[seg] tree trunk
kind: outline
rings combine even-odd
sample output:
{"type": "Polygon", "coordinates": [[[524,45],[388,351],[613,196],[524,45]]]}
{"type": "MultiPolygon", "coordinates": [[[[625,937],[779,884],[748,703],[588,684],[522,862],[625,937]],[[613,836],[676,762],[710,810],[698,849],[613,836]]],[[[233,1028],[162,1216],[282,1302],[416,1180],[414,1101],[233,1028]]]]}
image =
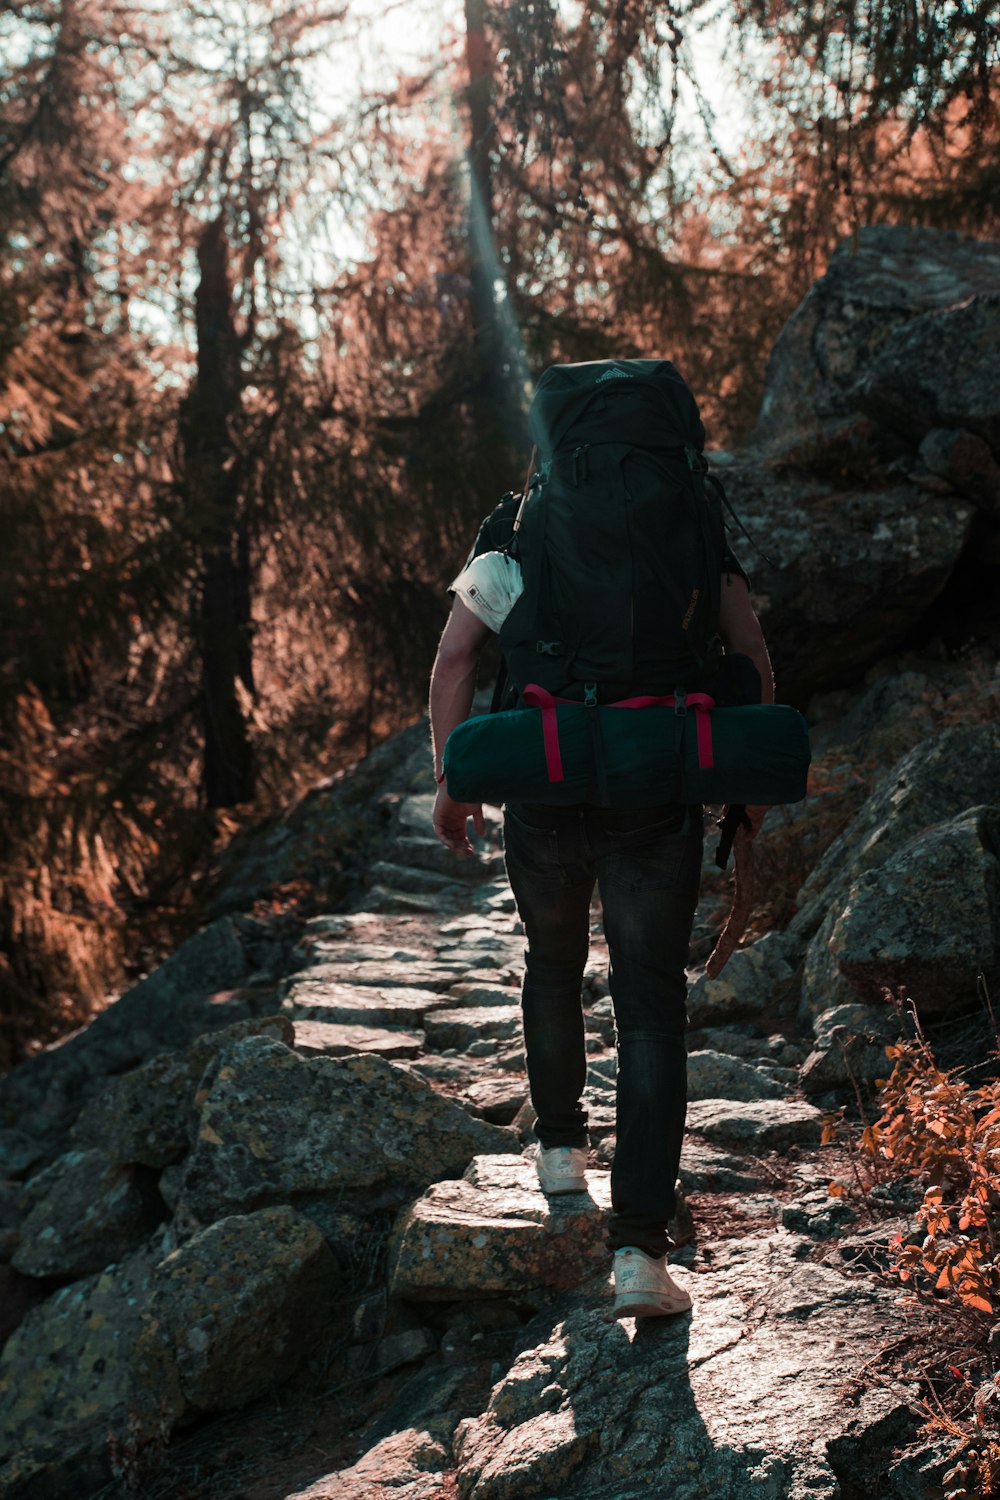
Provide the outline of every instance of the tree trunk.
{"type": "Polygon", "coordinates": [[[500,431],[508,441],[521,446],[526,436],[523,406],[524,385],[529,375],[513,305],[507,290],[493,235],[493,190],[490,154],[493,125],[491,112],[493,59],[485,28],[486,0],[465,0],[467,89],[470,136],[468,159],[470,178],[469,237],[470,287],[477,359],[482,380],[500,431]]]}
{"type": "Polygon", "coordinates": [[[196,293],[197,375],[183,408],[181,421],[186,486],[194,525],[198,533],[202,573],[200,621],[204,747],[203,783],[209,808],[227,807],[252,800],[256,788],[253,755],[237,686],[240,681],[253,694],[249,541],[234,440],[241,409],[240,340],[235,321],[228,271],[228,246],[222,216],[204,228],[198,246],[199,283],[196,293]]]}

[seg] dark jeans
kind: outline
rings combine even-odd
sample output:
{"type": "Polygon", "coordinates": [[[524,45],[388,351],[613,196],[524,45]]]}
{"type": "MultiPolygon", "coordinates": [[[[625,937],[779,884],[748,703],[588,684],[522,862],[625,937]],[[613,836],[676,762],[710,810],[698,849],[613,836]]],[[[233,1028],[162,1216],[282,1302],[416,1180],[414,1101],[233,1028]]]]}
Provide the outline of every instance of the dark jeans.
{"type": "Polygon", "coordinates": [[[701,869],[702,809],[664,806],[637,810],[514,804],[505,809],[506,868],[527,938],[522,999],[527,1072],[542,1146],[587,1144],[587,1117],[581,1101],[587,1075],[581,988],[589,947],[591,898],[597,881],[610,953],[610,985],[617,1031],[617,1139],[612,1175],[612,1213],[607,1241],[612,1249],[633,1244],[658,1257],[670,1246],[666,1230],[675,1208],[675,1190],[686,1112],[686,966],[701,869]]]}

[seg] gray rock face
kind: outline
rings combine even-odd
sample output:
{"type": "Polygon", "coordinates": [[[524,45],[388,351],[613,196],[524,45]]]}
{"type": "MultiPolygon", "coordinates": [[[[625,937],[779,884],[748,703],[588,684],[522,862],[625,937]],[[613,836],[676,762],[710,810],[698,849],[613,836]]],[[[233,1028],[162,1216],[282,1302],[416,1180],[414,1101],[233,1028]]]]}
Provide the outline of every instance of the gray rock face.
{"type": "Polygon", "coordinates": [[[830,958],[863,1000],[878,1000],[883,987],[905,987],[923,1015],[938,1015],[976,1006],[978,973],[992,977],[997,970],[1000,936],[1000,809],[976,808],[947,823],[937,825],[916,836],[877,869],[865,872],[848,893],[846,906],[833,927],[829,942],[830,958]]]}
{"type": "Polygon", "coordinates": [[[689,1021],[692,1027],[718,1026],[758,1016],[776,1001],[781,986],[791,979],[799,948],[794,939],[788,941],[783,934],[770,933],[756,942],[736,951],[730,959],[722,975],[711,981],[702,970],[689,987],[687,1005],[689,1021]]]}
{"type": "Polygon", "coordinates": [[[522,1158],[483,1157],[473,1160],[461,1181],[438,1183],[401,1214],[393,1232],[390,1253],[390,1291],[397,1297],[436,1300],[536,1292],[542,1288],[561,1290],[575,1286],[606,1264],[604,1214],[610,1205],[609,1173],[590,1172],[587,1192],[547,1198],[540,1190],[533,1162],[522,1158]]]}
{"type": "Polygon", "coordinates": [[[220,1054],[214,1079],[207,1078],[196,1142],[186,1165],[178,1215],[196,1225],[208,1224],[224,1215],[271,1203],[294,1201],[296,1196],[362,1188],[388,1193],[397,1202],[433,1181],[462,1171],[475,1154],[519,1150],[517,1139],[507,1130],[473,1118],[411,1074],[376,1056],[303,1059],[278,1043],[253,1039],[236,1044],[220,1054]]]}
{"type": "Polygon", "coordinates": [[[79,1474],[83,1462],[104,1452],[108,1428],[122,1417],[128,1397],[132,1354],[149,1301],[153,1269],[163,1251],[154,1243],[110,1269],[65,1287],[29,1312],[0,1355],[0,1494],[30,1496],[41,1477],[52,1473],[55,1464],[75,1465],[79,1474]]]}
{"type": "Polygon", "coordinates": [[[868,801],[815,867],[799,895],[799,910],[790,925],[790,932],[811,936],[804,963],[801,1015],[807,1021],[836,1004],[856,1001],[859,997],[842,975],[829,947],[836,922],[844,911],[850,890],[867,871],[879,869],[922,830],[962,815],[969,807],[1000,803],[1000,725],[986,723],[949,728],[913,749],[879,779],[868,801]]]}
{"type": "Polygon", "coordinates": [[[876,479],[839,488],[810,474],[784,474],[751,453],[726,469],[725,487],[736,512],[772,562],[755,554],[746,559],[752,572],[754,603],[769,644],[781,701],[800,702],[829,683],[842,682],[847,673],[863,668],[901,642],[944,587],[963,550],[976,508],[961,497],[922,494],[909,484],[876,479]]]}
{"type": "Polygon", "coordinates": [[[96,1149],[68,1153],[32,1179],[24,1195],[27,1211],[20,1229],[20,1243],[11,1261],[16,1270],[28,1275],[79,1278],[118,1262],[140,1247],[164,1215],[156,1212],[151,1185],[145,1192],[133,1172],[102,1150],[96,1149]]]}
{"type": "MultiPolygon", "coordinates": [[[[1000,342],[1000,278],[995,292],[977,295],[960,304],[929,311],[894,329],[879,347],[858,394],[858,405],[864,413],[898,431],[917,446],[935,428],[964,429],[983,439],[995,456],[1000,453],[1000,377],[996,355],[1000,342]]],[[[1000,245],[994,247],[1000,270],[1000,245]]]]}
{"type": "Polygon", "coordinates": [[[764,1070],[727,1054],[711,1051],[695,1051],[688,1055],[688,1099],[695,1100],[723,1098],[741,1101],[783,1098],[788,1087],[764,1070]]]}
{"type": "MultiPolygon", "coordinates": [[[[834,693],[831,713],[826,711],[827,695],[817,695],[810,705],[810,735],[814,756],[839,749],[888,769],[904,754],[935,734],[938,728],[934,710],[943,703],[943,687],[924,671],[908,670],[879,674],[876,667],[862,696],[834,693]],[[844,709],[845,698],[850,706],[844,709]]],[[[961,683],[961,676],[956,673],[955,686],[961,683]]]]}
{"type": "Polygon", "coordinates": [[[323,1332],[337,1291],[334,1259],[319,1229],[289,1208],[277,1207],[220,1220],[169,1254],[155,1267],[149,1311],[132,1355],[132,1393],[135,1406],[154,1423],[162,1419],[162,1402],[168,1398],[175,1421],[190,1407],[202,1412],[234,1409],[274,1388],[295,1371],[323,1332]]]}
{"type": "Polygon", "coordinates": [[[863,1425],[870,1433],[862,1457],[871,1464],[880,1445],[886,1453],[912,1428],[903,1404],[889,1393],[871,1392],[853,1409],[843,1400],[844,1348],[877,1350],[892,1310],[887,1294],[853,1285],[819,1265],[801,1265],[789,1253],[795,1242],[788,1239],[727,1242],[713,1271],[685,1278],[695,1300],[693,1316],[607,1324],[593,1302],[579,1306],[553,1328],[546,1339],[520,1356],[494,1389],[484,1414],[461,1423],[455,1436],[459,1492],[467,1500],[524,1500],[530,1496],[591,1497],[670,1495],[671,1500],[806,1500],[833,1500],[840,1495],[839,1473],[846,1479],[852,1435],[863,1425]],[[760,1287],[772,1289],[762,1305],[760,1287]]]}
{"type": "Polygon", "coordinates": [[[291,1021],[281,1015],[262,1020],[238,1022],[198,1038],[188,1049],[161,1055],[109,1083],[82,1111],[73,1130],[74,1139],[85,1145],[100,1146],[119,1163],[162,1167],[180,1159],[188,1149],[192,1118],[196,1111],[195,1092],[208,1064],[221,1049],[247,1036],[266,1036],[290,1045],[295,1037],[291,1021]]]}
{"type": "Polygon", "coordinates": [[[688,1108],[687,1120],[688,1128],[709,1142],[731,1146],[742,1145],[755,1152],[773,1149],[778,1150],[796,1143],[819,1144],[822,1116],[820,1111],[807,1103],[788,1100],[741,1103],[724,1099],[694,1101],[688,1108]]]}
{"type": "Polygon", "coordinates": [[[817,431],[825,421],[858,411],[858,394],[879,355],[897,330],[924,314],[955,308],[976,296],[1000,293],[1000,246],[937,230],[889,226],[867,226],[860,231],[855,245],[844,241],[832,255],[826,275],[815,284],[780,334],[769,362],[757,433],[763,442],[787,439],[792,432],[817,431]]]}

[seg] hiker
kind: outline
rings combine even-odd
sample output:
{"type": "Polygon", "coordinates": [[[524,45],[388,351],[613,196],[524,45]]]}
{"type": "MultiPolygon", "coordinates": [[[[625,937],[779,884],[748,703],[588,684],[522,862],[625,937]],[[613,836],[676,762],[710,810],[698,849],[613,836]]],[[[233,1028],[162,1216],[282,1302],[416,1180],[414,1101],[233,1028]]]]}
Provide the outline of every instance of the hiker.
{"type": "MultiPolygon", "coordinates": [[[[601,897],[617,1036],[617,1117],[608,1244],[614,1255],[614,1316],[672,1314],[688,1310],[692,1299],[668,1274],[667,1254],[686,1109],[686,968],[702,864],[703,810],[700,804],[649,802],[637,784],[633,806],[507,800],[503,813],[506,869],[526,938],[522,1007],[526,1062],[538,1142],[535,1167],[546,1194],[585,1191],[588,1142],[584,1095],[586,1058],[581,992],[589,945],[591,900],[596,881],[601,897]]],[[[651,517],[677,503],[677,534],[702,489],[698,467],[676,459],[678,440],[687,456],[693,422],[698,454],[704,437],[691,396],[667,361],[617,361],[599,365],[560,367],[588,389],[620,370],[622,383],[635,375],[635,398],[660,425],[651,459],[636,441],[635,416],[625,384],[614,381],[615,401],[600,399],[603,433],[582,393],[569,420],[569,445],[542,430],[543,473],[534,493],[551,508],[545,546],[555,537],[571,553],[574,513],[587,525],[586,503],[612,507],[618,472],[626,477],[625,500],[637,508],[646,478],[651,517]],[[683,388],[683,404],[666,432],[653,381],[668,379],[683,388]],[[559,529],[560,472],[566,476],[568,528],[559,529]],[[593,436],[585,458],[591,473],[580,478],[580,433],[593,436]]],[[[473,853],[466,827],[485,833],[482,805],[452,800],[444,782],[442,758],[448,734],[470,714],[480,653],[493,632],[527,611],[523,638],[536,644],[539,665],[572,696],[578,684],[572,665],[548,662],[551,655],[544,600],[482,598],[464,586],[462,570],[434,664],[430,688],[431,733],[438,790],[432,819],[438,839],[458,857],[473,853]]],[[[708,557],[718,576],[693,590],[717,599],[701,626],[736,672],[753,676],[751,698],[773,704],[773,682],[767,648],[751,601],[748,579],[729,547],[720,518],[708,557]]],[[[675,669],[697,677],[697,662],[685,664],[672,635],[665,653],[657,637],[630,641],[640,672],[600,683],[601,701],[663,690],[675,669]]],[[[671,622],[670,559],[649,545],[642,560],[625,558],[624,574],[634,578],[640,562],[651,572],[649,588],[628,604],[634,636],[645,626],[664,640],[687,622],[671,622]]],[[[523,497],[510,495],[483,521],[468,562],[499,552],[505,559],[523,497]]],[[[611,601],[604,599],[575,632],[613,635],[611,601]]],[[[575,608],[583,618],[590,607],[578,582],[575,608]]],[[[747,809],[755,832],[766,807],[747,809]]],[[[614,564],[605,544],[602,579],[614,564]]],[[[531,576],[529,544],[524,553],[526,578],[531,576]]],[[[507,662],[517,664],[517,639],[507,662]]],[[[621,670],[612,651],[611,672],[621,670]]]]}

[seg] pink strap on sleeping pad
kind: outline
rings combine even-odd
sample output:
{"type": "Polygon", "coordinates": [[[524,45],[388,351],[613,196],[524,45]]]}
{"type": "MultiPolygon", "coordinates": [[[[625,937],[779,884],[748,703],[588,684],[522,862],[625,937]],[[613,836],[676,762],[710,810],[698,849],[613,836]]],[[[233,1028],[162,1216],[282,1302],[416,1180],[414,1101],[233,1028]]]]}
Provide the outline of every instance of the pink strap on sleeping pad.
{"type": "Polygon", "coordinates": [[[555,697],[538,684],[527,684],[521,697],[528,707],[541,707],[543,739],[549,783],[561,782],[564,778],[558,734],[558,725],[556,709],[559,703],[568,703],[573,700],[555,697]]]}
{"type": "MultiPolygon", "coordinates": [[[[685,703],[695,709],[698,763],[699,769],[713,769],[714,759],[710,713],[716,702],[710,695],[700,693],[686,694],[685,703]]],[[[650,706],[675,706],[675,697],[638,696],[633,698],[618,701],[607,706],[621,708],[638,708],[650,706]]]]}
{"type": "MultiPolygon", "coordinates": [[[[542,712],[543,741],[549,782],[556,783],[564,780],[558,733],[557,707],[559,703],[572,704],[578,701],[554,696],[538,684],[528,684],[523,691],[522,700],[528,707],[539,707],[542,712]]],[[[687,695],[685,701],[695,710],[698,760],[699,769],[712,769],[714,761],[710,712],[716,701],[708,694],[692,693],[687,695]]],[[[603,706],[619,708],[640,708],[652,706],[675,706],[675,696],[640,695],[603,706]]]]}

